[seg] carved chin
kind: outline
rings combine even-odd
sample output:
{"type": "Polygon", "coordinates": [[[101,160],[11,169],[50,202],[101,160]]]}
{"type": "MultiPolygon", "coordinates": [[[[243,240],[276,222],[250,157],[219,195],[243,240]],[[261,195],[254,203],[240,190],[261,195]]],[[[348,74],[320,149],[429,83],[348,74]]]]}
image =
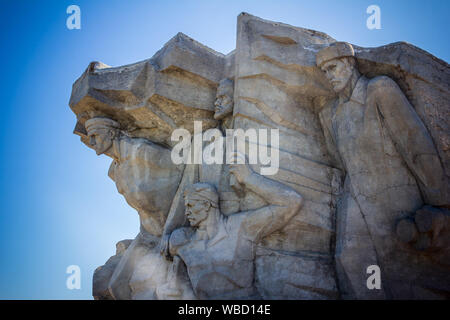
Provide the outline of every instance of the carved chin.
{"type": "Polygon", "coordinates": [[[95,149],[97,155],[99,155],[103,154],[109,150],[111,148],[112,144],[111,144],[108,146],[103,148],[99,148],[95,149]]]}
{"type": "Polygon", "coordinates": [[[216,111],[214,115],[214,119],[218,120],[222,120],[224,118],[229,114],[230,114],[232,109],[228,107],[219,107],[216,111]]]}
{"type": "Polygon", "coordinates": [[[335,92],[339,92],[342,88],[341,89],[342,84],[341,86],[341,81],[335,81],[331,82],[333,89],[335,92]]]}
{"type": "Polygon", "coordinates": [[[338,82],[332,83],[334,91],[338,93],[339,92],[343,90],[346,86],[348,82],[349,81],[340,81],[338,82]]]}
{"type": "Polygon", "coordinates": [[[194,219],[189,219],[189,222],[192,227],[194,227],[198,226],[199,222],[194,219]]]}

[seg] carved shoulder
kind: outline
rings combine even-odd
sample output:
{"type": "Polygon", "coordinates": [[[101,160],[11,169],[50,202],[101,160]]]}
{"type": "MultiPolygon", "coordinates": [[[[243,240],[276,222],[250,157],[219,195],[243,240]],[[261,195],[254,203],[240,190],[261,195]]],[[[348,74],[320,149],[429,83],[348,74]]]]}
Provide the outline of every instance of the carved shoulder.
{"type": "Polygon", "coordinates": [[[387,76],[378,76],[370,80],[369,80],[367,88],[367,98],[374,98],[374,96],[382,98],[384,97],[389,99],[389,95],[397,93],[403,95],[403,93],[398,85],[394,80],[387,76]]]}

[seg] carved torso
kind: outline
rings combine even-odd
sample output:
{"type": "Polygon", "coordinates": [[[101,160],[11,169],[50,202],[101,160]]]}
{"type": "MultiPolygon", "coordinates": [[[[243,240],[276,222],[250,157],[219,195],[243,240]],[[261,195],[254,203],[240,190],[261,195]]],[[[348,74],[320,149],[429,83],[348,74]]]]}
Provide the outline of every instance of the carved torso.
{"type": "Polygon", "coordinates": [[[171,201],[176,191],[182,175],[182,166],[173,164],[170,158],[170,151],[152,143],[144,139],[122,137],[119,141],[115,141],[113,147],[118,157],[118,161],[113,161],[109,170],[109,176],[115,181],[119,193],[123,195],[130,206],[136,209],[141,216],[141,220],[146,219],[152,220],[146,224],[146,230],[152,234],[158,236],[161,234],[171,201]]]}
{"type": "Polygon", "coordinates": [[[383,122],[383,118],[375,104],[367,103],[367,87],[370,81],[362,76],[358,81],[349,101],[337,105],[333,112],[331,121],[337,148],[351,182],[356,198],[363,198],[361,203],[370,203],[376,201],[379,209],[390,211],[412,211],[422,204],[420,193],[414,178],[396,149],[389,133],[383,122]],[[389,172],[396,172],[390,175],[389,172]]]}
{"type": "Polygon", "coordinates": [[[217,226],[217,233],[210,239],[202,239],[194,232],[185,243],[177,249],[177,253],[185,263],[188,271],[193,289],[197,297],[201,299],[224,299],[228,298],[239,299],[245,299],[258,298],[256,291],[253,285],[254,259],[254,243],[252,240],[258,235],[253,235],[249,230],[248,221],[243,213],[227,217],[222,215],[220,216],[217,226]]]}

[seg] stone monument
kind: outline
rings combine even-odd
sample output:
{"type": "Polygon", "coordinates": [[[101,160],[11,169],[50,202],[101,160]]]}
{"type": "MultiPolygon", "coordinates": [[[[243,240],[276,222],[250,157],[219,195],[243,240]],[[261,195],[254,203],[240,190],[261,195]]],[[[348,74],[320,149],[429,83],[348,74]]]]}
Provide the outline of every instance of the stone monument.
{"type": "MultiPolygon", "coordinates": [[[[149,60],[113,68],[93,61],[73,86],[69,104],[77,119],[74,131],[88,147],[113,159],[108,175],[116,184],[118,191],[140,215],[140,230],[135,239],[117,242],[117,253],[94,272],[93,293],[94,299],[448,299],[450,294],[450,68],[447,63],[410,44],[401,42],[374,48],[364,48],[335,40],[324,33],[273,22],[242,13],[238,16],[236,49],[225,56],[179,33],[149,60]],[[216,129],[215,140],[200,140],[201,151],[235,130],[262,132],[276,129],[279,142],[247,138],[244,151],[233,153],[233,160],[210,164],[199,162],[174,163],[172,156],[176,143],[172,133],[180,127],[197,139],[196,124],[200,122],[203,133],[216,129]],[[277,171],[269,175],[261,174],[264,163],[250,161],[252,147],[270,149],[277,157],[277,171]],[[379,284],[371,287],[368,270],[376,270],[379,284]]],[[[194,147],[187,150],[196,160],[203,157],[194,147]]]]}

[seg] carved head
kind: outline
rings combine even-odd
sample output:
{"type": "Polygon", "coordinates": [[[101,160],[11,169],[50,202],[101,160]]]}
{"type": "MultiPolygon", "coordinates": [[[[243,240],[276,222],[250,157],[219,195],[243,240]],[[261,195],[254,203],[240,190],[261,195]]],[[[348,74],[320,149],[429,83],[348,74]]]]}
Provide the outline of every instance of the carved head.
{"type": "Polygon", "coordinates": [[[346,87],[350,80],[356,67],[356,62],[354,56],[354,51],[352,45],[345,42],[336,42],[318,52],[316,59],[317,66],[323,71],[324,71],[327,78],[332,85],[335,92],[338,93],[346,87]]]}
{"type": "Polygon", "coordinates": [[[215,187],[213,185],[206,183],[196,183],[187,188],[184,194],[185,202],[185,214],[190,223],[190,225],[194,227],[198,227],[201,223],[207,219],[211,210],[215,210],[218,206],[218,201],[219,197],[215,187]]]}
{"type": "Polygon", "coordinates": [[[112,147],[113,141],[116,136],[118,132],[118,128],[120,127],[119,123],[109,118],[96,117],[90,119],[86,121],[85,125],[88,135],[91,146],[96,150],[97,155],[100,155],[106,152],[112,147]]]}
{"type": "Polygon", "coordinates": [[[221,120],[233,112],[233,108],[234,104],[233,100],[234,90],[234,84],[233,80],[229,79],[224,79],[220,81],[217,91],[216,98],[214,105],[215,105],[215,110],[214,119],[221,120]]]}

